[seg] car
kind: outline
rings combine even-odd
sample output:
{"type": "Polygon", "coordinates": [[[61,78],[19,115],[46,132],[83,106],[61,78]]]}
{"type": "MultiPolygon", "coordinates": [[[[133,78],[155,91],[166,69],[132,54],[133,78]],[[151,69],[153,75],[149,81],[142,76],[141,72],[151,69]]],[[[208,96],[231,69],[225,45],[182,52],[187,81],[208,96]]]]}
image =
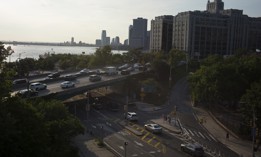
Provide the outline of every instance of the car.
{"type": "Polygon", "coordinates": [[[81,70],[78,72],[81,74],[89,74],[90,70],[85,68],[81,70]]]}
{"type": "Polygon", "coordinates": [[[121,71],[121,75],[129,75],[130,73],[130,71],[125,69],[121,71]]]}
{"type": "Polygon", "coordinates": [[[134,112],[127,112],[126,119],[132,121],[137,121],[138,119],[138,117],[136,113],[134,112]]]}
{"type": "Polygon", "coordinates": [[[36,91],[41,90],[47,89],[47,85],[39,82],[33,82],[35,83],[31,83],[29,86],[29,89],[34,90],[36,91]]]}
{"type": "Polygon", "coordinates": [[[125,64],[119,67],[118,68],[119,71],[129,68],[130,65],[129,64],[125,64]]]}
{"type": "Polygon", "coordinates": [[[35,91],[31,89],[24,89],[22,90],[21,90],[17,92],[17,96],[24,98],[29,97],[39,96],[38,95],[38,91],[35,91]]]}
{"type": "Polygon", "coordinates": [[[145,124],[144,127],[145,129],[153,133],[162,133],[162,127],[157,124],[145,124]]]}
{"type": "Polygon", "coordinates": [[[181,149],[182,151],[187,153],[191,155],[196,157],[200,157],[204,156],[204,150],[202,146],[200,144],[196,143],[187,143],[185,144],[181,144],[181,149]]]}
{"type": "Polygon", "coordinates": [[[64,78],[65,81],[71,81],[76,80],[77,76],[72,74],[67,74],[69,75],[65,75],[64,78]]]}
{"type": "Polygon", "coordinates": [[[54,72],[56,73],[52,73],[48,75],[49,76],[47,77],[52,79],[60,77],[60,73],[58,72],[54,72]]]}
{"type": "Polygon", "coordinates": [[[99,81],[101,80],[101,76],[94,74],[89,76],[89,80],[92,82],[99,81]]]}
{"type": "Polygon", "coordinates": [[[13,81],[13,85],[19,84],[23,84],[28,83],[28,79],[24,78],[20,79],[17,79],[13,81]]]}
{"type": "Polygon", "coordinates": [[[75,83],[71,81],[65,81],[60,84],[61,88],[68,88],[76,86],[75,85],[75,83]]]}

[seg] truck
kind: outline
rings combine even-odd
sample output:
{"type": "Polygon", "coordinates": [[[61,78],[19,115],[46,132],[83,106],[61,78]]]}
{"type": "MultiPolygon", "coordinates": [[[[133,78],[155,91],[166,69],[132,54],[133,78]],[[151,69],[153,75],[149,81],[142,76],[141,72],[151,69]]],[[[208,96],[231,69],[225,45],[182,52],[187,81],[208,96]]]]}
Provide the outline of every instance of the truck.
{"type": "Polygon", "coordinates": [[[117,68],[113,66],[108,66],[104,68],[106,74],[109,75],[117,75],[118,73],[117,68]]]}

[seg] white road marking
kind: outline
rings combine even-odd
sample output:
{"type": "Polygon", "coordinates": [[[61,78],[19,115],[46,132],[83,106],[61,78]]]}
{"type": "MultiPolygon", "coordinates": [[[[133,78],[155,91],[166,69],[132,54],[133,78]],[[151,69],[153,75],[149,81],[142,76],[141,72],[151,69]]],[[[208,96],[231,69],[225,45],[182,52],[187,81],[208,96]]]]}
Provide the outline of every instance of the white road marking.
{"type": "Polygon", "coordinates": [[[120,149],[124,150],[124,147],[123,146],[119,146],[120,149]]]}
{"type": "Polygon", "coordinates": [[[200,137],[196,131],[194,131],[195,135],[198,137],[200,137]]]}
{"type": "Polygon", "coordinates": [[[204,136],[210,141],[212,141],[211,138],[210,138],[206,135],[204,136]]]}
{"type": "Polygon", "coordinates": [[[191,130],[189,128],[188,130],[192,136],[195,136],[191,130]]]}
{"type": "Polygon", "coordinates": [[[94,125],[91,126],[96,129],[97,127],[94,125]]]}
{"type": "Polygon", "coordinates": [[[142,146],[143,146],[143,144],[136,141],[134,141],[137,145],[142,146]]]}
{"type": "Polygon", "coordinates": [[[208,134],[213,140],[217,142],[217,140],[210,134],[208,134]]]}
{"type": "Polygon", "coordinates": [[[157,152],[154,151],[150,151],[149,153],[153,154],[157,152]]]}
{"type": "Polygon", "coordinates": [[[207,139],[199,132],[198,132],[202,138],[207,139]]]}
{"type": "Polygon", "coordinates": [[[138,154],[132,154],[132,156],[138,156],[138,154]]]}

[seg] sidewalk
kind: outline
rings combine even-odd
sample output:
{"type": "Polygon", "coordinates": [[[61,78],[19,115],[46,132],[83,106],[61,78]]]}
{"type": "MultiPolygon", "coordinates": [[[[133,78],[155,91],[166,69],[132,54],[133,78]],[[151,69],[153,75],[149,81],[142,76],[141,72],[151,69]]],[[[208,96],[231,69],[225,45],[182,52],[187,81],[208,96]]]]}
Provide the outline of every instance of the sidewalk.
{"type": "MultiPolygon", "coordinates": [[[[203,109],[199,108],[193,107],[194,111],[195,114],[198,119],[204,119],[204,121],[202,124],[202,125],[205,129],[222,143],[235,152],[239,154],[239,156],[248,157],[252,157],[252,142],[250,141],[243,140],[239,139],[236,135],[219,122],[212,114],[203,109]],[[231,136],[229,136],[229,141],[227,138],[226,140],[226,135],[228,131],[231,136]]],[[[257,157],[261,155],[260,149],[259,148],[258,152],[255,152],[256,156],[257,157]]]]}

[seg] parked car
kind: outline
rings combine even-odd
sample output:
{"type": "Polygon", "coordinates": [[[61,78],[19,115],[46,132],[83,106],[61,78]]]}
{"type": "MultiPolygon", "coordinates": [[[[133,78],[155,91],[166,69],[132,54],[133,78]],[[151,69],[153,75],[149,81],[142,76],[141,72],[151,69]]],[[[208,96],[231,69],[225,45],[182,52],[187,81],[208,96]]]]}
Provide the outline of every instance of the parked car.
{"type": "Polygon", "coordinates": [[[94,74],[95,75],[91,75],[90,74],[89,79],[91,82],[100,81],[101,80],[101,76],[94,74]]]}
{"type": "Polygon", "coordinates": [[[157,124],[145,124],[144,126],[146,130],[147,130],[153,133],[162,133],[162,127],[157,124]]]}
{"type": "Polygon", "coordinates": [[[76,86],[75,85],[75,83],[71,81],[65,81],[60,84],[61,88],[68,88],[76,86]]]}
{"type": "Polygon", "coordinates": [[[35,91],[31,89],[24,89],[19,91],[18,91],[16,95],[23,98],[31,97],[38,96],[38,91],[35,91]]]}
{"type": "Polygon", "coordinates": [[[35,91],[47,89],[47,85],[39,82],[34,82],[36,83],[32,83],[29,85],[29,89],[35,90],[35,91]]]}
{"type": "Polygon", "coordinates": [[[129,75],[130,73],[130,71],[128,70],[122,70],[121,73],[121,75],[129,75]]]}
{"type": "Polygon", "coordinates": [[[65,81],[71,81],[76,80],[77,76],[76,75],[68,74],[69,75],[65,75],[64,78],[65,81]]]}
{"type": "Polygon", "coordinates": [[[56,73],[52,73],[48,75],[49,76],[47,77],[52,79],[60,77],[60,73],[58,72],[54,72],[56,73]]]}
{"type": "Polygon", "coordinates": [[[132,121],[137,121],[138,119],[138,117],[136,113],[134,112],[127,112],[126,119],[132,121]]]}
{"type": "Polygon", "coordinates": [[[24,78],[20,79],[17,79],[13,81],[13,85],[19,84],[23,84],[28,83],[28,79],[24,78]]]}
{"type": "Polygon", "coordinates": [[[204,156],[204,150],[202,146],[197,143],[188,143],[184,144],[181,144],[181,150],[191,155],[196,157],[200,157],[204,156]]]}

